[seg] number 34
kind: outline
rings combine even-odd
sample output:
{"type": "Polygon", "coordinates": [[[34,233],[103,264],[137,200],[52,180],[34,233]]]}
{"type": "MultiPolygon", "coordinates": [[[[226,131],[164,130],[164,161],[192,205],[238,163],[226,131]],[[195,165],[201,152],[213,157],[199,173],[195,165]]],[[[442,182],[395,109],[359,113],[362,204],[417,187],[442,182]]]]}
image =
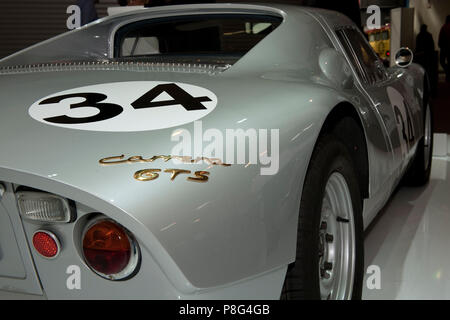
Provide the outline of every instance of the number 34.
{"type": "MultiPolygon", "coordinates": [[[[65,99],[74,98],[82,98],[86,99],[82,102],[70,105],[70,109],[74,109],[86,107],[93,107],[98,109],[100,112],[93,116],[76,118],[65,115],[50,117],[43,119],[48,122],[59,124],[83,124],[110,119],[117,116],[123,112],[123,107],[117,104],[107,103],[101,102],[107,99],[106,94],[96,93],[75,93],[48,98],[39,103],[39,105],[45,105],[59,103],[65,99]]],[[[130,105],[135,109],[141,109],[168,106],[177,105],[183,106],[186,111],[194,111],[207,109],[201,102],[212,101],[208,96],[194,97],[173,82],[168,84],[161,84],[154,87],[130,105]],[[152,102],[157,97],[164,92],[171,96],[174,100],[158,101],[152,102]]]]}

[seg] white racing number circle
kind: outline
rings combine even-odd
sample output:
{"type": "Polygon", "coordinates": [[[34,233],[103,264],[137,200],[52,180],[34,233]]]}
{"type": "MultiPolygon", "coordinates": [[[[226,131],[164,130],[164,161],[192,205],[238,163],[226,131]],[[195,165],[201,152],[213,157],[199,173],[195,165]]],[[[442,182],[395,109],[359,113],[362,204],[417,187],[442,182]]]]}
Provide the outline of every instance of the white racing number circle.
{"type": "Polygon", "coordinates": [[[405,99],[399,91],[392,87],[388,87],[387,92],[390,102],[392,106],[395,121],[400,144],[400,148],[403,159],[407,156],[410,141],[412,141],[414,136],[413,129],[411,122],[411,118],[409,114],[408,110],[405,104],[405,99]]]}
{"type": "Polygon", "coordinates": [[[154,81],[135,81],[131,82],[119,82],[94,85],[76,88],[56,93],[43,98],[33,104],[29,109],[30,116],[36,120],[46,124],[67,128],[82,130],[116,132],[125,132],[155,130],[178,126],[198,120],[213,111],[217,104],[217,98],[215,94],[204,88],[188,84],[181,83],[154,81]]]}

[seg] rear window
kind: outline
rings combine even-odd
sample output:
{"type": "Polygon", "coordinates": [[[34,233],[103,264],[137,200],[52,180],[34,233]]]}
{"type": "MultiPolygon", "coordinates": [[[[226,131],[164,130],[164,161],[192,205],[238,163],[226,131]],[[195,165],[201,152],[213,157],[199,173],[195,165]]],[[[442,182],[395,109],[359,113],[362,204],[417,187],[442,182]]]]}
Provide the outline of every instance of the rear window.
{"type": "Polygon", "coordinates": [[[233,14],[235,15],[205,15],[163,18],[140,21],[129,24],[119,29],[115,35],[114,50],[114,57],[118,59],[164,62],[209,63],[232,64],[245,54],[276,28],[280,25],[282,18],[271,16],[233,14]]]}

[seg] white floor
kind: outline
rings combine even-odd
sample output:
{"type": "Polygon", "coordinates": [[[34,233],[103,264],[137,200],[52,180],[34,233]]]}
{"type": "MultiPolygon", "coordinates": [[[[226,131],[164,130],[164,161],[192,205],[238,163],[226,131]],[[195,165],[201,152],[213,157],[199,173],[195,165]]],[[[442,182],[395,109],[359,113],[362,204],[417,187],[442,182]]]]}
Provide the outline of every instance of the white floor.
{"type": "Polygon", "coordinates": [[[363,299],[450,299],[450,157],[434,157],[430,184],[423,188],[411,188],[403,187],[399,189],[366,232],[365,247],[365,257],[366,271],[369,266],[374,265],[379,267],[380,275],[379,290],[375,277],[379,274],[373,271],[373,267],[366,273],[363,292],[363,299]]]}

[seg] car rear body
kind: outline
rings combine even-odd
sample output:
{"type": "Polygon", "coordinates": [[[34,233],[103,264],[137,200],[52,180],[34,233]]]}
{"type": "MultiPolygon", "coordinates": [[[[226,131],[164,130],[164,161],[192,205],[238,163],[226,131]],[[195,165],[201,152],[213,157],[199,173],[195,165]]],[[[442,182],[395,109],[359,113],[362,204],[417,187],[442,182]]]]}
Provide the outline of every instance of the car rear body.
{"type": "MultiPolygon", "coordinates": [[[[333,27],[350,23],[342,17],[325,11],[286,6],[226,5],[191,5],[160,8],[109,18],[46,42],[0,61],[0,179],[6,190],[0,201],[0,289],[56,299],[99,298],[167,299],[236,298],[279,298],[287,266],[295,257],[298,211],[303,182],[314,145],[328,114],[340,103],[351,103],[359,115],[365,131],[370,168],[365,211],[366,226],[385,201],[405,170],[407,161],[401,153],[400,144],[393,131],[391,139],[380,119],[384,112],[373,108],[371,99],[378,93],[367,95],[362,88],[346,91],[335,87],[323,74],[316,62],[322,48],[336,46],[337,38],[330,35],[333,27]],[[235,164],[224,166],[205,163],[176,163],[160,159],[150,162],[131,162],[104,166],[100,160],[110,157],[148,157],[170,155],[174,144],[172,138],[178,128],[195,129],[193,122],[154,130],[79,130],[37,121],[30,114],[30,106],[70,90],[108,84],[152,81],[190,85],[209,90],[218,98],[214,110],[201,118],[203,129],[214,128],[224,132],[228,129],[280,129],[280,161],[277,175],[260,175],[260,166],[235,164]],[[219,63],[186,63],[117,61],[114,52],[114,34],[123,26],[143,19],[195,15],[219,15],[236,14],[271,16],[283,20],[278,27],[231,65],[219,63]],[[115,281],[101,278],[87,266],[82,253],[82,232],[93,213],[101,213],[121,224],[135,236],[141,251],[140,271],[129,280],[115,281]],[[30,222],[20,218],[15,193],[22,186],[58,195],[74,201],[76,208],[76,222],[56,224],[30,222]],[[163,171],[174,167],[192,171],[206,170],[210,173],[208,183],[195,183],[179,178],[173,181],[163,172],[156,181],[138,181],[132,177],[137,171],[152,168],[163,171]],[[62,249],[57,259],[45,259],[34,250],[30,239],[37,229],[48,229],[60,239],[62,249]],[[68,268],[74,265],[81,268],[81,289],[69,289],[67,282],[70,275],[68,268]]],[[[411,92],[417,138],[421,136],[416,92],[411,92]]],[[[409,89],[393,79],[391,85],[401,92],[409,89]]],[[[130,103],[139,97],[124,90],[123,95],[130,103]]],[[[387,95],[380,90],[378,103],[387,103],[387,95]]],[[[418,139],[414,140],[407,156],[411,158],[418,139]]],[[[413,78],[406,70],[401,76],[413,78]]],[[[186,111],[178,106],[181,116],[186,111]]]]}

